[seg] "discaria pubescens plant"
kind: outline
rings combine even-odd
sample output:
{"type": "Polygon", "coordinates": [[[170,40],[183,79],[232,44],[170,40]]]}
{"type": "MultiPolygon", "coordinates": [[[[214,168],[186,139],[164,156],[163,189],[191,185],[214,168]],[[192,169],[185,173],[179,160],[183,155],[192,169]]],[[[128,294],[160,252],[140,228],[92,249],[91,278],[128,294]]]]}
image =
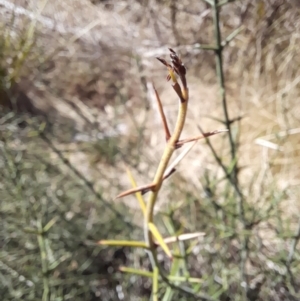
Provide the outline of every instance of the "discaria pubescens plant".
{"type": "MultiPolygon", "coordinates": [[[[218,130],[211,132],[205,133],[200,136],[194,137],[188,139],[180,140],[181,133],[184,127],[188,108],[189,98],[188,86],[186,76],[186,68],[177,54],[173,49],[169,49],[170,53],[171,63],[161,58],[157,58],[168,70],[167,80],[171,82],[173,88],[179,99],[179,106],[176,124],[172,134],[170,132],[159,95],[154,87],[154,90],[166,138],[166,145],[153,180],[150,184],[128,190],[118,195],[117,198],[123,197],[135,193],[139,201],[144,219],[144,233],[145,241],[119,241],[103,240],[98,243],[104,245],[143,248],[145,249],[149,255],[153,271],[148,272],[124,267],[120,269],[125,272],[134,273],[143,276],[151,277],[153,281],[152,293],[153,295],[153,300],[158,300],[159,279],[168,285],[169,289],[178,289],[183,292],[194,295],[200,295],[196,293],[190,288],[180,284],[182,281],[190,283],[195,282],[200,282],[201,279],[186,277],[182,277],[172,269],[172,273],[168,273],[163,270],[159,263],[157,255],[157,248],[160,246],[171,261],[175,258],[180,259],[169,246],[179,241],[195,239],[204,234],[200,232],[194,233],[182,234],[178,236],[163,238],[154,222],[154,208],[157,201],[160,189],[165,179],[175,172],[175,167],[178,163],[188,152],[197,141],[202,138],[208,137],[228,130],[218,130]],[[183,151],[171,165],[168,165],[173,154],[177,149],[190,142],[194,142],[184,151],[183,151]],[[149,192],[148,202],[144,202],[143,195],[149,192]]],[[[171,292],[167,289],[165,295],[171,292]]]]}

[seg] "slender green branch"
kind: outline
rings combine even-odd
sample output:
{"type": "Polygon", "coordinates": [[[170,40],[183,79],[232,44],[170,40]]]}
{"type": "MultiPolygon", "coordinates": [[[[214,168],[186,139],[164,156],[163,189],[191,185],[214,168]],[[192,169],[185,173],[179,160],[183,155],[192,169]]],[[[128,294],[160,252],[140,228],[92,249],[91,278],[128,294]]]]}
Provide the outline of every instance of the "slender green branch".
{"type": "Polygon", "coordinates": [[[139,241],[135,241],[117,240],[102,240],[97,243],[100,245],[115,246],[130,247],[141,248],[148,249],[147,245],[143,242],[139,241]]]}
{"type": "MultiPolygon", "coordinates": [[[[220,19],[218,5],[219,0],[214,0],[214,3],[212,7],[214,24],[214,28],[216,45],[217,49],[215,50],[216,66],[217,75],[219,80],[221,98],[225,119],[225,123],[229,131],[228,135],[230,144],[231,152],[231,157],[233,161],[235,158],[235,154],[236,148],[231,128],[231,124],[228,111],[227,104],[226,92],[223,65],[223,57],[222,53],[223,49],[221,36],[220,23],[220,19]]],[[[236,168],[235,171],[236,173],[236,168]]]]}
{"type": "Polygon", "coordinates": [[[180,137],[185,121],[187,109],[187,101],[180,104],[178,116],[174,132],[167,144],[161,159],[156,173],[153,182],[155,186],[154,191],[151,192],[147,205],[147,224],[153,221],[153,211],[154,207],[157,197],[159,191],[161,187],[164,173],[167,167],[172,155],[176,148],[176,144],[180,137]]]}
{"type": "Polygon", "coordinates": [[[142,270],[138,270],[133,268],[130,268],[122,266],[122,267],[119,268],[120,271],[126,273],[138,275],[144,277],[152,278],[153,277],[153,273],[151,272],[146,271],[142,270]]]}
{"type": "Polygon", "coordinates": [[[43,292],[42,301],[46,301],[50,300],[50,291],[49,278],[48,271],[49,273],[48,264],[47,253],[44,235],[47,233],[43,230],[42,222],[38,220],[38,232],[39,234],[37,236],[40,252],[42,268],[43,286],[43,292]]]}
{"type": "Polygon", "coordinates": [[[236,29],[230,34],[225,38],[226,39],[222,41],[221,46],[224,47],[228,45],[244,28],[244,26],[241,26],[236,29]]]}
{"type": "Polygon", "coordinates": [[[216,46],[212,45],[210,45],[197,43],[193,46],[195,50],[196,49],[210,50],[214,51],[217,50],[216,46]]]}
{"type": "MultiPolygon", "coordinates": [[[[222,42],[220,23],[220,6],[228,2],[221,1],[217,0],[213,0],[212,10],[213,16],[215,40],[217,49],[215,50],[216,70],[219,82],[221,98],[225,120],[225,124],[228,129],[228,133],[231,156],[231,162],[234,162],[233,168],[230,171],[218,160],[226,175],[230,182],[233,186],[238,197],[238,201],[237,205],[238,207],[239,219],[242,225],[244,231],[247,227],[247,223],[245,218],[244,205],[244,199],[238,184],[238,170],[236,154],[237,145],[234,140],[231,126],[232,122],[229,117],[226,94],[225,79],[223,67],[223,52],[224,46],[228,44],[239,32],[243,28],[239,28],[232,33],[222,42]]],[[[248,283],[246,273],[246,262],[248,255],[248,248],[249,238],[244,234],[243,234],[240,241],[241,247],[241,257],[240,266],[241,280],[245,285],[245,286],[242,292],[244,300],[247,300],[248,283]]],[[[219,159],[216,153],[214,158],[219,159]]]]}

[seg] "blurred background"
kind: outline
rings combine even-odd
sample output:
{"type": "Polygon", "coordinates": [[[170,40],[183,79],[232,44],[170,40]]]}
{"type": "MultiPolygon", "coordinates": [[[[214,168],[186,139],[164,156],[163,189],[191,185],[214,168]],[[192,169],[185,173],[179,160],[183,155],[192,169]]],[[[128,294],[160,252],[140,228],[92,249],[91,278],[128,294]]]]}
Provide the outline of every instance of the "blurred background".
{"type": "MultiPolygon", "coordinates": [[[[150,300],[151,284],[149,279],[119,273],[118,268],[123,265],[144,269],[151,267],[143,250],[101,247],[96,243],[101,239],[143,239],[142,214],[134,196],[115,201],[116,194],[131,187],[126,171],[127,165],[140,186],[151,182],[165,145],[165,138],[154,97],[152,83],[159,92],[171,129],[176,119],[178,105],[176,96],[167,82],[165,68],[156,60],[157,56],[167,59],[169,46],[178,52],[186,66],[190,95],[190,104],[186,125],[182,137],[187,138],[201,134],[200,127],[205,132],[225,128],[214,53],[204,48],[215,44],[214,27],[210,5],[200,0],[135,0],[121,1],[89,0],[0,0],[0,206],[0,293],[3,300],[150,300]]],[[[202,278],[200,290],[215,300],[299,300],[300,274],[298,241],[300,236],[300,131],[299,72],[300,6],[297,0],[222,1],[220,23],[223,40],[240,27],[241,32],[224,48],[223,59],[228,107],[237,158],[236,162],[231,161],[231,146],[226,132],[210,138],[210,144],[201,140],[179,165],[176,173],[165,182],[156,210],[157,223],[167,236],[181,230],[188,232],[203,231],[207,236],[193,244],[187,263],[192,276],[202,278]],[[236,167],[236,184],[244,196],[241,201],[213,152],[222,160],[227,172],[236,167]]],[[[173,300],[193,300],[177,292],[173,300]]],[[[162,264],[168,267],[168,261],[161,255],[162,264]]]]}

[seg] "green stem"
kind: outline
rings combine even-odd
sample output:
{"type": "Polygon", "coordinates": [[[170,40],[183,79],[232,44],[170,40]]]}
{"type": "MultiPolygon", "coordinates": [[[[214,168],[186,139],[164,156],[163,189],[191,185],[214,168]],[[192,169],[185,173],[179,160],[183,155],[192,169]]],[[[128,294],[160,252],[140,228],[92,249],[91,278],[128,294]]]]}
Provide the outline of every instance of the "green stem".
{"type": "MultiPolygon", "coordinates": [[[[147,203],[144,230],[145,241],[149,249],[148,255],[152,265],[153,269],[157,267],[161,276],[165,282],[169,282],[163,271],[162,271],[158,262],[155,243],[151,232],[149,228],[149,224],[153,223],[153,215],[154,209],[158,194],[160,190],[163,181],[163,177],[166,170],[168,166],[170,160],[173,154],[176,149],[176,144],[179,139],[185,123],[186,116],[188,105],[188,89],[186,85],[185,75],[182,75],[181,80],[183,85],[183,89],[181,90],[179,104],[179,110],[175,127],[174,131],[169,140],[166,146],[162,156],[153,181],[154,187],[150,194],[149,199],[147,203]]],[[[173,83],[173,87],[178,94],[175,88],[180,88],[175,75],[172,70],[169,70],[173,83]]]]}
{"type": "Polygon", "coordinates": [[[40,250],[41,262],[42,266],[43,282],[43,292],[42,301],[49,301],[50,297],[49,278],[48,273],[49,271],[48,266],[47,251],[46,249],[44,237],[45,233],[43,230],[42,223],[41,221],[38,221],[38,233],[37,237],[40,250]]]}
{"type": "Polygon", "coordinates": [[[151,250],[154,250],[155,248],[154,242],[150,231],[148,228],[148,224],[153,222],[153,212],[157,197],[163,181],[163,177],[164,173],[167,168],[169,162],[176,148],[176,144],[180,137],[185,121],[188,104],[188,99],[184,102],[180,102],[179,111],[175,128],[174,132],[167,144],[161,159],[153,181],[153,183],[155,186],[154,190],[150,192],[149,199],[147,203],[145,225],[145,238],[146,242],[151,250]]]}
{"type": "MultiPolygon", "coordinates": [[[[225,124],[229,131],[228,135],[230,144],[231,152],[231,157],[233,161],[235,158],[235,153],[236,147],[234,142],[231,128],[231,124],[228,112],[227,103],[225,83],[223,65],[223,60],[222,55],[223,49],[221,35],[220,25],[220,21],[218,5],[219,0],[214,0],[214,3],[212,7],[213,11],[214,29],[215,33],[216,47],[215,54],[217,75],[219,80],[221,98],[225,119],[225,124]]],[[[236,172],[236,169],[233,170],[236,172]]]]}
{"type": "MultiPolygon", "coordinates": [[[[216,66],[216,70],[219,82],[221,98],[225,120],[225,123],[228,130],[229,144],[230,144],[231,160],[233,163],[236,159],[236,148],[237,146],[233,138],[231,126],[231,122],[228,111],[227,104],[225,81],[223,66],[223,59],[222,54],[224,47],[222,44],[221,36],[220,23],[220,16],[219,14],[220,4],[224,5],[226,2],[217,0],[213,0],[213,4],[212,6],[214,26],[216,46],[217,48],[215,51],[216,66]]],[[[246,222],[244,208],[244,200],[241,192],[239,188],[237,175],[238,173],[237,162],[229,174],[230,181],[233,185],[239,198],[237,206],[238,206],[239,217],[242,224],[243,229],[246,229],[247,224],[246,222]]],[[[241,238],[240,245],[241,243],[241,259],[240,266],[241,280],[245,285],[245,289],[242,290],[243,298],[245,300],[247,300],[248,285],[245,266],[248,255],[248,239],[244,234],[241,238]]],[[[236,33],[232,34],[235,35],[236,33]]]]}

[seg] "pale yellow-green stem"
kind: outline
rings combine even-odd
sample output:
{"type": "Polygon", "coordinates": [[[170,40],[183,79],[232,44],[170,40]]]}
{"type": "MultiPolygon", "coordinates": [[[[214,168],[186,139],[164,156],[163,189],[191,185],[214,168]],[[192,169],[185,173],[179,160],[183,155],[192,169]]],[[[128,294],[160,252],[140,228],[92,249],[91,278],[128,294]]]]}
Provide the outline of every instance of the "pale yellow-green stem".
{"type": "MultiPolygon", "coordinates": [[[[177,119],[174,131],[167,144],[161,159],[153,181],[154,186],[155,185],[154,189],[150,193],[149,199],[147,203],[145,225],[145,239],[148,246],[152,252],[152,256],[155,248],[154,243],[151,233],[148,228],[149,223],[153,222],[153,212],[157,197],[163,181],[163,177],[164,173],[167,168],[172,155],[176,148],[176,144],[179,139],[185,123],[186,116],[188,104],[188,91],[184,92],[185,97],[184,101],[180,100],[179,110],[177,119]]],[[[156,261],[155,255],[153,259],[155,263],[156,261]]]]}

